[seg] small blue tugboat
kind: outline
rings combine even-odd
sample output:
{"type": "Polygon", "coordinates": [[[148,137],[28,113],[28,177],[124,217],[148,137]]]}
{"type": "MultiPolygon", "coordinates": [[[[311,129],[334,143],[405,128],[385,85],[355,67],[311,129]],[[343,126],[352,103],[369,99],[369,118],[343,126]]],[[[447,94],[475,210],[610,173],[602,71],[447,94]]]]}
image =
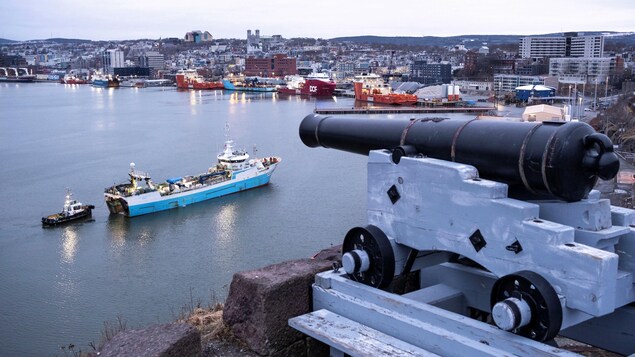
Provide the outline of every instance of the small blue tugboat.
{"type": "Polygon", "coordinates": [[[46,217],[42,217],[42,222],[43,226],[53,226],[62,224],[92,216],[92,209],[95,209],[94,205],[84,205],[80,202],[72,198],[72,194],[70,190],[67,189],[66,197],[62,211],[59,213],[53,214],[46,217]]]}

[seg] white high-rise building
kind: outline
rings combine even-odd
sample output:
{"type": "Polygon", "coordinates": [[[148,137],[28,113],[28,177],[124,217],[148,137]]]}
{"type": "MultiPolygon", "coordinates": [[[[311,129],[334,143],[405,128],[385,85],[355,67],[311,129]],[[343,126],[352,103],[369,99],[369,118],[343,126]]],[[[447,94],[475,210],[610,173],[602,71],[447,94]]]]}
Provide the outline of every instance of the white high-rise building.
{"type": "Polygon", "coordinates": [[[120,50],[114,49],[109,49],[104,52],[102,57],[104,73],[110,74],[114,74],[114,68],[120,68],[125,66],[124,56],[124,52],[120,50]]]}
{"type": "Polygon", "coordinates": [[[535,37],[533,36],[521,38],[519,49],[519,53],[522,58],[532,58],[536,59],[541,58],[578,57],[603,57],[604,39],[603,35],[583,36],[578,36],[578,33],[565,33],[561,37],[535,37]]]}

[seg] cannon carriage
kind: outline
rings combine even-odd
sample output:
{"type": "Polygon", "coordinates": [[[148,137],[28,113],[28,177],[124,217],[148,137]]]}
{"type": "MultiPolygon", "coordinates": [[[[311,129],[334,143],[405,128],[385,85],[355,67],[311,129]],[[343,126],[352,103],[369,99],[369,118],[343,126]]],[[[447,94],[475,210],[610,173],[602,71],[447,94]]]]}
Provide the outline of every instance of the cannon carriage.
{"type": "MultiPolygon", "coordinates": [[[[479,120],[450,120],[436,117],[411,120],[335,117],[310,114],[300,124],[300,138],[308,147],[323,147],[368,155],[368,223],[351,229],[344,237],[342,251],[342,269],[319,275],[313,288],[315,310],[326,309],[430,352],[445,354],[439,344],[422,341],[403,332],[383,331],[392,323],[390,314],[376,315],[378,301],[396,300],[385,309],[394,309],[395,315],[416,309],[428,311],[421,303],[443,307],[445,311],[420,312],[419,322],[403,325],[419,331],[420,336],[437,336],[428,321],[455,321],[457,330],[471,330],[463,338],[472,339],[493,326],[523,338],[510,337],[507,332],[483,338],[497,355],[501,350],[530,352],[522,346],[535,348],[561,334],[623,354],[635,353],[635,293],[633,277],[635,270],[635,211],[613,206],[593,189],[598,179],[611,180],[619,171],[619,160],[609,139],[582,122],[519,123],[479,120]],[[406,293],[400,292],[399,283],[408,276],[414,276],[418,287],[406,293]],[[348,306],[342,294],[344,290],[354,298],[372,303],[373,307],[348,306]],[[463,326],[465,322],[455,315],[475,317],[488,324],[463,326]]],[[[307,333],[311,331],[296,321],[290,324],[307,333]]],[[[445,333],[447,346],[456,346],[445,333]]],[[[465,347],[465,353],[475,352],[471,347],[465,347]]]]}

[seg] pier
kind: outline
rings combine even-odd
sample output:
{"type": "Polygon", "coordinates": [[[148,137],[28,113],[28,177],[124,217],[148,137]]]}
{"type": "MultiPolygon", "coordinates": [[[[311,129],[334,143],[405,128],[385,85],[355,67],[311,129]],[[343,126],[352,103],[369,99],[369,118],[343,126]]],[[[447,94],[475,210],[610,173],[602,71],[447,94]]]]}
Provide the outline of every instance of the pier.
{"type": "Polygon", "coordinates": [[[470,113],[483,114],[496,109],[492,107],[414,107],[410,108],[396,107],[370,107],[366,108],[318,108],[314,109],[314,113],[319,114],[410,114],[433,113],[470,113]]]}

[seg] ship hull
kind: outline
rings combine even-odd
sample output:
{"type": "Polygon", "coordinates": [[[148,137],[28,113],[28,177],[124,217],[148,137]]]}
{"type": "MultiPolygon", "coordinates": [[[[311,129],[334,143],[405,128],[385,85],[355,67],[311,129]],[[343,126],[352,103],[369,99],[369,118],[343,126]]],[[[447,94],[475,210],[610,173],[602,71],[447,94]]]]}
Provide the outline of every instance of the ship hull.
{"type": "Polygon", "coordinates": [[[416,95],[412,94],[389,93],[383,94],[367,94],[367,91],[362,89],[362,82],[354,82],[355,99],[359,101],[369,102],[373,103],[391,105],[413,105],[417,103],[417,99],[416,95]]]}
{"type": "Polygon", "coordinates": [[[238,173],[234,173],[232,179],[216,184],[179,193],[162,196],[156,191],[134,196],[127,197],[123,197],[106,193],[105,198],[106,202],[111,213],[120,214],[131,217],[148,214],[185,206],[223,196],[263,186],[268,184],[271,176],[276,168],[277,164],[273,164],[265,170],[249,169],[238,173]]]}
{"type": "Polygon", "coordinates": [[[92,86],[102,87],[106,88],[119,87],[119,81],[115,80],[108,80],[96,79],[91,82],[92,86]]]}
{"type": "Polygon", "coordinates": [[[311,79],[307,79],[305,83],[301,87],[297,88],[293,88],[287,87],[279,88],[278,91],[283,94],[295,95],[299,95],[321,97],[327,97],[332,96],[337,85],[333,82],[327,82],[320,80],[311,79]]]}
{"type": "Polygon", "coordinates": [[[201,82],[191,81],[187,79],[185,75],[177,74],[175,78],[177,84],[177,88],[182,89],[206,90],[224,89],[223,83],[219,82],[207,82],[203,81],[201,82]]]}
{"type": "Polygon", "coordinates": [[[225,90],[241,91],[248,92],[276,92],[278,89],[274,86],[251,86],[235,85],[227,80],[223,80],[223,86],[225,90]]]}
{"type": "Polygon", "coordinates": [[[417,99],[413,98],[403,97],[399,97],[402,95],[396,94],[387,94],[385,95],[378,95],[370,96],[364,95],[356,96],[356,100],[374,103],[380,104],[395,105],[413,105],[417,103],[417,99]]]}
{"type": "Polygon", "coordinates": [[[42,218],[42,225],[46,227],[56,226],[59,225],[66,224],[71,222],[80,220],[86,218],[91,217],[92,213],[92,209],[94,209],[94,205],[86,205],[82,206],[83,210],[75,214],[68,216],[63,216],[59,214],[52,215],[42,218]]]}
{"type": "Polygon", "coordinates": [[[10,77],[4,76],[0,77],[0,82],[22,83],[32,82],[36,79],[36,75],[24,75],[15,77],[10,77]]]}

